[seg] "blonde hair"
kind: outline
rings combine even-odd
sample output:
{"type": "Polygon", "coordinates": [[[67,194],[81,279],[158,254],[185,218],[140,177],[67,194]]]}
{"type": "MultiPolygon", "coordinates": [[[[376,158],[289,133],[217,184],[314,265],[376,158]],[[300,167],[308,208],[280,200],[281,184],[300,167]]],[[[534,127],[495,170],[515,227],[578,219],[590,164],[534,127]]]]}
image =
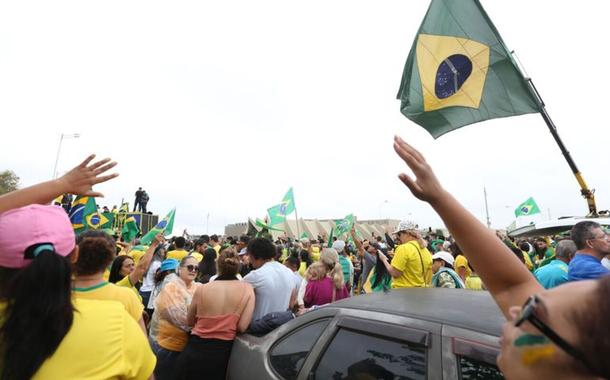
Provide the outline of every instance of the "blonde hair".
{"type": "Polygon", "coordinates": [[[325,265],[318,261],[316,262],[311,264],[307,269],[304,274],[304,277],[308,282],[323,279],[326,274],[326,270],[324,266],[325,265]]]}
{"type": "Polygon", "coordinates": [[[324,248],[321,253],[319,262],[323,265],[326,275],[332,279],[334,284],[337,289],[341,289],[344,285],[344,280],[342,267],[339,261],[339,257],[335,249],[331,248],[324,248]]]}

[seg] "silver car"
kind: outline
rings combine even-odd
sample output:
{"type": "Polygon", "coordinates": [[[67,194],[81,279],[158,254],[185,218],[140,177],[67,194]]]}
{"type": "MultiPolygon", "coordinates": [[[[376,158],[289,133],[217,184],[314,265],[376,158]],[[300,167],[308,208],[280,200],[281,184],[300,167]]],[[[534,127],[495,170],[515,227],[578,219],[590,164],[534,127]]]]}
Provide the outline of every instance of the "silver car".
{"type": "Polygon", "coordinates": [[[499,352],[498,340],[505,319],[488,292],[438,288],[424,289],[414,288],[358,296],[336,302],[305,314],[262,337],[245,334],[239,335],[234,342],[228,372],[228,379],[297,379],[301,380],[382,379],[504,379],[494,361],[499,352]]]}

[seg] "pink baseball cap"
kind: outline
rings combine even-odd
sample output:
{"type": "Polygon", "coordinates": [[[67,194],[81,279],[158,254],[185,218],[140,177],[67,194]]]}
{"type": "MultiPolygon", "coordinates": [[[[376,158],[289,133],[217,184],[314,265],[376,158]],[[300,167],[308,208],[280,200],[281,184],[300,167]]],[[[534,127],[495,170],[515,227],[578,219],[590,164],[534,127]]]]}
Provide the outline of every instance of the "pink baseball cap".
{"type": "Polygon", "coordinates": [[[21,268],[30,264],[31,260],[25,257],[26,250],[32,245],[46,243],[51,244],[57,254],[65,257],[71,253],[75,246],[75,235],[69,217],[63,208],[56,206],[35,204],[11,210],[0,214],[0,267],[11,268],[21,268]]]}

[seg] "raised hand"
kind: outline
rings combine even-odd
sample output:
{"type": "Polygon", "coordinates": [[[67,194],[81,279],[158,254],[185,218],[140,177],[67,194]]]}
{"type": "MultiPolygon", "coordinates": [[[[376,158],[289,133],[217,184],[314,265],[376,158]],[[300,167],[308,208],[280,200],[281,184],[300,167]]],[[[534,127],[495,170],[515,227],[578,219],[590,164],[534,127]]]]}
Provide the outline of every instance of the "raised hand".
{"type": "Polygon", "coordinates": [[[103,197],[103,194],[92,190],[93,185],[105,182],[118,176],[118,173],[102,176],[101,175],[116,165],[116,162],[111,162],[110,158],[103,159],[90,165],[90,162],[96,157],[93,154],[88,157],[79,165],[58,179],[65,189],[64,193],[69,193],[79,195],[98,197],[103,197]]]}
{"type": "Polygon", "coordinates": [[[412,171],[416,178],[414,179],[404,173],[399,174],[399,178],[409,189],[415,197],[426,202],[433,203],[446,192],[437,179],[432,170],[421,153],[405,142],[402,138],[395,136],[394,141],[394,149],[398,155],[402,158],[412,171]]]}

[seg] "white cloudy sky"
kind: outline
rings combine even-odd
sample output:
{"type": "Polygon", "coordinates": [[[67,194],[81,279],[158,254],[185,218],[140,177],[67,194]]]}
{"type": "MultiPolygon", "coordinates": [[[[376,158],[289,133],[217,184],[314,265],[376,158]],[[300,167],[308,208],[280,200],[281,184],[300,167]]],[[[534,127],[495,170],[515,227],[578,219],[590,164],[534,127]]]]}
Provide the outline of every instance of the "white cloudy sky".
{"type": "MultiPolygon", "coordinates": [[[[264,215],[266,208],[278,202],[289,187],[293,185],[300,218],[338,218],[352,212],[360,218],[411,218],[426,226],[440,226],[440,219],[425,205],[414,199],[395,177],[404,167],[392,150],[392,136],[398,133],[425,153],[444,184],[475,214],[484,220],[483,186],[487,187],[492,225],[502,228],[513,221],[513,208],[532,195],[547,216],[576,215],[587,211],[577,185],[539,114],[478,123],[434,140],[425,131],[401,115],[395,97],[408,51],[428,4],[427,0],[193,1],[6,1],[0,3],[0,127],[3,135],[0,153],[0,170],[13,169],[20,177],[24,186],[51,178],[60,134],[81,133],[79,140],[64,140],[58,167],[63,173],[91,152],[118,160],[121,177],[98,188],[107,195],[100,205],[118,204],[123,196],[131,201],[138,185],[150,192],[149,209],[162,214],[177,206],[176,226],[193,233],[222,232],[225,224],[264,215]]],[[[610,138],[605,115],[610,77],[607,73],[607,2],[588,0],[573,2],[515,0],[508,2],[486,0],[483,4],[511,49],[515,49],[542,94],[564,140],[592,188],[597,188],[598,209],[607,209],[610,203],[610,178],[603,164],[610,138]]]]}

